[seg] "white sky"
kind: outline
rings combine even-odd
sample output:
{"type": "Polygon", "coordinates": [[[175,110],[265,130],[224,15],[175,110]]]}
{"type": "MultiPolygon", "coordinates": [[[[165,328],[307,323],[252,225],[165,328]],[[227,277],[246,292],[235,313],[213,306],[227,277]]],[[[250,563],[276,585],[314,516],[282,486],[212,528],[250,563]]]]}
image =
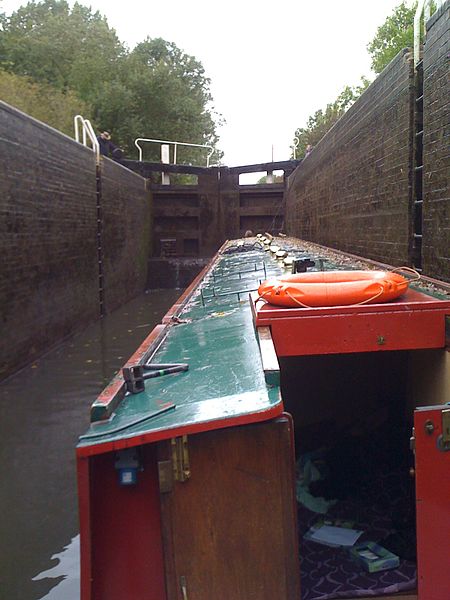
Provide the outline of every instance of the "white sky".
{"type": "MultiPolygon", "coordinates": [[[[111,0],[80,1],[107,16],[109,24],[130,48],[147,37],[161,37],[174,43],[184,51],[201,61],[209,78],[215,107],[227,121],[220,131],[220,147],[225,153],[223,163],[232,166],[268,161],[273,160],[288,160],[295,129],[305,125],[309,116],[335,99],[345,85],[357,85],[362,75],[373,78],[366,46],[374,36],[377,28],[402,0],[395,0],[281,0],[269,2],[265,0],[229,0],[225,3],[206,2],[201,0],[172,0],[168,2],[157,2],[150,0],[129,0],[122,2],[111,0]]],[[[0,4],[7,15],[27,1],[4,0],[0,4]]],[[[142,137],[153,137],[151,123],[142,133],[142,137]]]]}

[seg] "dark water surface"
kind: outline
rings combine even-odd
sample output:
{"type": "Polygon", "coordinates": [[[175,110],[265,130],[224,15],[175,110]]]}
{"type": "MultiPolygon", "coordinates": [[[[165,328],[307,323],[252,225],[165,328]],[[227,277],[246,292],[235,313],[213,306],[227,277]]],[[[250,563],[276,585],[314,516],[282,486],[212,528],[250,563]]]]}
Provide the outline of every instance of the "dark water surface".
{"type": "Polygon", "coordinates": [[[174,302],[180,294],[181,290],[161,290],[144,294],[85,330],[45,357],[0,385],[0,600],[77,600],[79,596],[79,544],[76,484],[75,450],[78,435],[84,432],[88,424],[90,404],[174,302]]]}

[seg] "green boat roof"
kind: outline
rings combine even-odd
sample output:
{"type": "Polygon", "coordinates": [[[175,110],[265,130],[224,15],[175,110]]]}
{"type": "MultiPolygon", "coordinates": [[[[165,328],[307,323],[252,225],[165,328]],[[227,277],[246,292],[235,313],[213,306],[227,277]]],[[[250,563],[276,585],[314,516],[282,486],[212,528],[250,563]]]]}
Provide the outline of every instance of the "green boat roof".
{"type": "MultiPolygon", "coordinates": [[[[212,262],[209,268],[187,299],[173,307],[161,328],[163,335],[162,341],[150,357],[151,364],[188,363],[188,371],[160,376],[146,381],[144,391],[133,394],[127,392],[108,420],[101,416],[79,440],[78,455],[88,455],[197,432],[269,419],[279,415],[283,409],[279,385],[279,369],[269,329],[263,334],[260,327],[256,334],[248,295],[257,289],[262,280],[278,276],[297,259],[305,259],[315,270],[377,268],[375,264],[306,242],[283,240],[283,246],[290,254],[284,265],[269,249],[269,244],[254,239],[228,242],[212,262]]],[[[107,400],[118,390],[125,388],[120,374],[102,394],[107,400]]],[[[420,290],[433,297],[441,294],[432,285],[420,290]]],[[[144,343],[133,358],[141,365],[144,343]]],[[[105,409],[99,398],[93,405],[93,412],[105,409]]]]}
{"type": "Polygon", "coordinates": [[[121,447],[125,441],[128,446],[142,442],[142,435],[146,440],[167,438],[183,432],[187,433],[273,417],[274,409],[281,413],[282,407],[278,380],[266,380],[248,298],[250,292],[255,291],[261,280],[281,274],[281,265],[267,252],[253,245],[251,250],[227,254],[220,254],[195,291],[177,316],[177,323],[170,326],[167,335],[151,358],[151,364],[186,363],[190,366],[187,371],[156,377],[145,382],[145,391],[135,394],[127,393],[108,421],[92,424],[86,434],[80,437],[78,449],[96,446],[101,453],[103,445],[121,447]]]}

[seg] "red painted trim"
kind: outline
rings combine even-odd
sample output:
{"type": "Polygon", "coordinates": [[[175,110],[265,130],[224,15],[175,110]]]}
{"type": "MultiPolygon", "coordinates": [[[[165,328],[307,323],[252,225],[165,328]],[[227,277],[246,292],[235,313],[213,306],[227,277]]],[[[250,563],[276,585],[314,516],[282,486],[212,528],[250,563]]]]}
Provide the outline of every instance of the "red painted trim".
{"type": "Polygon", "coordinates": [[[90,485],[90,462],[88,458],[79,456],[77,460],[78,505],[79,511],[80,537],[80,594],[81,600],[92,600],[92,543],[91,520],[90,485]]]}
{"type": "Polygon", "coordinates": [[[144,470],[138,472],[136,485],[128,487],[119,485],[114,452],[90,458],[91,482],[91,505],[92,567],[91,600],[166,600],[161,522],[160,499],[156,445],[151,444],[141,448],[140,456],[144,470]]]}
{"type": "Polygon", "coordinates": [[[450,596],[450,571],[448,567],[448,552],[444,550],[448,543],[450,528],[450,513],[448,507],[448,500],[450,492],[450,480],[448,476],[450,465],[450,452],[438,450],[438,439],[442,432],[442,411],[444,406],[421,408],[414,413],[415,447],[416,516],[417,522],[418,593],[418,597],[422,600],[447,600],[450,596]],[[432,422],[433,430],[429,431],[426,427],[427,422],[432,422]]]}
{"type": "Polygon", "coordinates": [[[242,415],[232,418],[220,419],[171,428],[167,428],[142,434],[134,434],[130,437],[111,442],[99,443],[93,445],[77,447],[77,456],[81,458],[141,445],[185,435],[191,435],[197,433],[253,423],[265,421],[279,416],[283,413],[284,407],[281,399],[279,403],[267,410],[242,415]]]}
{"type": "MultiPolygon", "coordinates": [[[[380,304],[353,305],[347,306],[299,308],[285,308],[271,305],[262,301],[258,302],[253,311],[256,317],[256,326],[270,325],[274,319],[281,319],[302,317],[309,316],[326,316],[337,315],[341,316],[346,315],[367,313],[388,313],[410,311],[415,311],[427,309],[439,309],[450,314],[450,300],[440,300],[420,292],[409,289],[406,294],[397,300],[388,303],[380,304]]],[[[251,298],[254,304],[258,296],[257,294],[252,294],[251,298]]]]}
{"type": "Polygon", "coordinates": [[[283,308],[260,302],[256,303],[257,295],[251,295],[252,311],[256,327],[270,326],[273,340],[278,356],[292,356],[417,349],[422,348],[445,348],[445,318],[450,312],[450,301],[439,300],[415,290],[409,290],[403,297],[393,302],[382,304],[311,308],[283,308]]]}
{"type": "MultiPolygon", "coordinates": [[[[120,370],[115,377],[101,393],[91,407],[91,419],[96,421],[101,420],[95,414],[101,412],[101,419],[107,419],[122,400],[125,392],[124,379],[120,370]]],[[[165,336],[168,325],[160,324],[155,327],[135,352],[128,360],[124,366],[131,366],[140,363],[145,356],[150,353],[152,349],[156,349],[165,336]]]]}
{"type": "Polygon", "coordinates": [[[445,348],[444,321],[441,310],[401,313],[376,313],[326,317],[305,317],[301,319],[289,319],[273,321],[271,326],[272,336],[278,356],[297,356],[404,350],[445,348]]]}

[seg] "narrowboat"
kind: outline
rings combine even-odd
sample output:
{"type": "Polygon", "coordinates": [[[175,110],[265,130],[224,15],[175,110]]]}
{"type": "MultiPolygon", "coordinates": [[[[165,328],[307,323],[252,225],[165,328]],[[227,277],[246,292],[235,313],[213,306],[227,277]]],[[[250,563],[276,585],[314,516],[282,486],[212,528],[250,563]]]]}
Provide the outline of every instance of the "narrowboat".
{"type": "Polygon", "coordinates": [[[289,273],[310,272],[395,270],[363,259],[290,238],[261,236],[227,241],[92,405],[90,429],[79,439],[77,453],[81,550],[81,600],[316,600],[376,598],[411,600],[449,600],[450,580],[448,541],[450,537],[450,364],[449,341],[450,285],[403,273],[408,282],[400,296],[382,303],[376,294],[367,301],[324,306],[272,304],[258,293],[264,281],[281,280],[289,273]]]}

